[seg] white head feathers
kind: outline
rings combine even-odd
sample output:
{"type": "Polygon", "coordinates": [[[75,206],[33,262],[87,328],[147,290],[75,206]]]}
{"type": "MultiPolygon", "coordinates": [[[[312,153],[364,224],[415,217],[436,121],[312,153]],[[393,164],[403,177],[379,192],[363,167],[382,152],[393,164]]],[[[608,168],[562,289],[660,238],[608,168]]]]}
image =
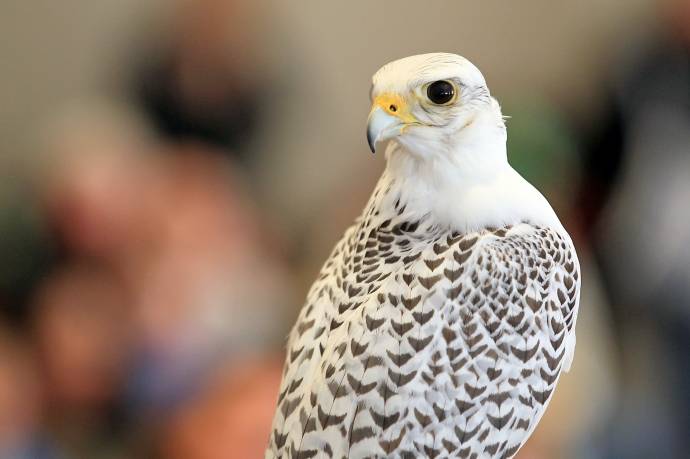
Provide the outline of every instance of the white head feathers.
{"type": "Polygon", "coordinates": [[[451,78],[460,77],[466,85],[486,88],[486,82],[479,69],[467,59],[459,55],[448,53],[430,53],[412,56],[390,62],[379,69],[372,78],[375,89],[381,91],[411,89],[426,82],[451,78]],[[408,78],[413,75],[413,79],[408,78]]]}
{"type": "Polygon", "coordinates": [[[506,129],[498,102],[492,98],[483,76],[476,66],[461,56],[447,53],[434,53],[408,57],[386,64],[373,76],[372,103],[367,133],[372,152],[379,143],[390,140],[386,153],[388,164],[383,180],[391,183],[396,195],[406,203],[411,218],[430,217],[438,224],[458,230],[473,230],[488,226],[496,227],[525,221],[561,228],[560,222],[544,197],[509,166],[506,151],[506,129]]]}

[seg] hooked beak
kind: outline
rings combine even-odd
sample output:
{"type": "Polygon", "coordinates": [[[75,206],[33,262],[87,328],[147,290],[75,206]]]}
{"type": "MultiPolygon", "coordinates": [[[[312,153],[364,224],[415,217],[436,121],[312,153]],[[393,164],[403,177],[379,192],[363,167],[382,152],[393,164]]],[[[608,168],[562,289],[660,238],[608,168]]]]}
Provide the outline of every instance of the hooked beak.
{"type": "Polygon", "coordinates": [[[377,143],[388,140],[398,135],[402,132],[403,124],[400,119],[385,112],[382,108],[375,106],[369,114],[367,125],[367,139],[371,152],[375,153],[377,143]]]}
{"type": "Polygon", "coordinates": [[[397,94],[391,93],[380,94],[374,99],[368,119],[367,132],[367,140],[372,153],[375,153],[377,143],[389,140],[403,133],[404,129],[408,125],[417,123],[416,118],[410,113],[410,109],[406,100],[397,94]]]}

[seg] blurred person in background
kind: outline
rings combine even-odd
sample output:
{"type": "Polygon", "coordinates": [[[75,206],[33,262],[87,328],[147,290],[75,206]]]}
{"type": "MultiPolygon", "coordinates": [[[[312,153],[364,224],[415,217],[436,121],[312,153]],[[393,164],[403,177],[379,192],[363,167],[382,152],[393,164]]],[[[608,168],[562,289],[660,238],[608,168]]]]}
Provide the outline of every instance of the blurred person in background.
{"type": "Polygon", "coordinates": [[[595,458],[686,458],[690,449],[690,248],[690,0],[664,0],[659,3],[663,26],[656,36],[628,49],[619,70],[613,77],[611,100],[600,129],[591,137],[586,162],[587,177],[583,183],[580,203],[586,228],[592,238],[611,300],[615,322],[619,324],[619,345],[623,386],[618,396],[618,409],[609,427],[599,437],[600,446],[595,458]]]}
{"type": "Polygon", "coordinates": [[[62,457],[47,437],[42,424],[43,398],[35,361],[26,344],[7,330],[6,324],[0,323],[0,457],[11,459],[58,459],[62,457]]]}
{"type": "MultiPolygon", "coordinates": [[[[100,451],[126,451],[132,439],[163,429],[169,421],[194,425],[181,419],[197,404],[206,403],[206,390],[211,390],[218,373],[242,375],[246,366],[273,375],[280,364],[269,356],[283,327],[281,316],[290,297],[285,272],[269,233],[261,229],[260,219],[228,157],[201,143],[171,143],[144,140],[106,116],[101,119],[93,114],[75,117],[60,130],[53,143],[61,161],[45,176],[42,185],[45,207],[62,253],[60,268],[49,274],[33,305],[39,349],[54,408],[54,429],[70,452],[97,458],[100,451]],[[105,425],[105,435],[99,433],[98,425],[105,425]]],[[[275,375],[255,397],[262,396],[272,404],[279,375],[275,375]]],[[[234,405],[222,405],[217,408],[232,413],[234,405]]],[[[156,445],[138,445],[149,453],[156,445]]],[[[264,410],[268,420],[272,409],[264,410]]],[[[250,424],[258,432],[262,426],[250,424]]]]}
{"type": "Polygon", "coordinates": [[[218,147],[217,151],[242,161],[245,166],[248,161],[247,151],[260,122],[263,106],[268,100],[271,86],[263,73],[258,71],[255,22],[256,6],[251,2],[239,0],[177,0],[172,8],[171,17],[164,31],[135,58],[135,68],[131,75],[134,98],[159,134],[174,141],[196,140],[218,147]]]}
{"type": "Polygon", "coordinates": [[[251,196],[243,161],[258,123],[263,91],[253,66],[250,2],[218,0],[182,0],[175,3],[167,30],[134,58],[126,104],[88,103],[60,115],[46,142],[47,158],[23,207],[34,209],[40,216],[21,229],[11,217],[1,220],[24,245],[6,246],[11,250],[24,246],[36,253],[36,263],[18,274],[25,278],[26,294],[0,295],[0,304],[27,338],[15,346],[0,342],[0,374],[16,373],[0,383],[0,458],[51,457],[44,444],[54,444],[61,457],[109,458],[114,457],[205,457],[230,435],[248,449],[220,457],[252,457],[265,446],[282,362],[272,354],[281,344],[292,295],[282,256],[281,240],[273,235],[251,196]],[[36,391],[21,382],[35,375],[36,391]],[[30,363],[20,363],[23,354],[37,355],[30,363]]]}
{"type": "Polygon", "coordinates": [[[73,262],[61,266],[48,276],[38,288],[33,309],[35,315],[32,330],[35,350],[38,360],[45,404],[45,423],[54,437],[59,439],[66,451],[81,457],[102,457],[101,452],[97,453],[93,449],[109,451],[117,447],[119,438],[112,433],[117,427],[115,423],[116,404],[126,369],[126,359],[131,350],[131,321],[127,320],[127,297],[116,276],[97,264],[82,262],[73,262]]]}

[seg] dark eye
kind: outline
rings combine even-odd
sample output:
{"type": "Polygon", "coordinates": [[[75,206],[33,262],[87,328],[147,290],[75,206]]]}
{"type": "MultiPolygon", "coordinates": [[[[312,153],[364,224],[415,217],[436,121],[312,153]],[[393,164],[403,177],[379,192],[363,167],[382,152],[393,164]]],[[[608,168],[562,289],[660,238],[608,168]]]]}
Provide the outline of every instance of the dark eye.
{"type": "Polygon", "coordinates": [[[455,94],[455,89],[453,85],[449,82],[444,80],[440,80],[432,83],[428,86],[427,91],[427,96],[431,102],[438,105],[442,105],[447,103],[451,101],[455,94]]]}

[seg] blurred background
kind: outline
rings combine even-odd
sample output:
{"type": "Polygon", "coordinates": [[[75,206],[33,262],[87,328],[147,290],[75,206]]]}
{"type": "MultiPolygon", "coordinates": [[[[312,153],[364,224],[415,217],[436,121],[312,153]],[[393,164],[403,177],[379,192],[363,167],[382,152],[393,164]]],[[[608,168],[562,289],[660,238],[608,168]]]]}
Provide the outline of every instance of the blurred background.
{"type": "Polygon", "coordinates": [[[383,157],[369,155],[364,134],[371,74],[387,61],[420,52],[447,51],[463,54],[480,67],[509,119],[509,161],[548,196],[575,240],[584,273],[576,358],[572,372],[563,378],[548,413],[519,458],[690,458],[690,0],[525,0],[509,7],[500,2],[361,2],[202,0],[35,1],[4,0],[0,27],[0,459],[143,458],[217,459],[262,457],[278,389],[285,338],[309,286],[336,240],[364,205],[383,167],[383,157]]]}

